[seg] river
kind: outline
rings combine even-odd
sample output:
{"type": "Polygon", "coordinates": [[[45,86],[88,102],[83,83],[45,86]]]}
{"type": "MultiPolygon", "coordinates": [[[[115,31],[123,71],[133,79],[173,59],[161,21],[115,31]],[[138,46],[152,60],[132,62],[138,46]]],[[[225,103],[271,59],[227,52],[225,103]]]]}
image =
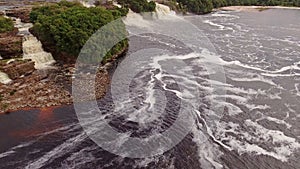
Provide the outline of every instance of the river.
{"type": "Polygon", "coordinates": [[[116,91],[109,92],[104,99],[98,101],[99,107],[106,119],[110,120],[110,125],[121,132],[128,132],[136,137],[148,135],[152,133],[165,131],[179,114],[180,108],[180,102],[189,102],[188,98],[192,98],[189,104],[195,109],[189,109],[194,123],[188,135],[174,147],[160,155],[144,158],[125,158],[111,153],[101,148],[87,136],[79,123],[73,106],[66,106],[36,110],[23,110],[0,116],[0,168],[11,169],[22,168],[165,168],[208,169],[212,168],[249,169],[296,169],[300,168],[300,35],[300,10],[272,9],[259,12],[250,12],[220,11],[202,16],[176,16],[171,12],[165,16],[156,16],[160,19],[145,19],[136,14],[130,14],[125,21],[131,36],[128,54],[115,70],[113,78],[113,84],[124,85],[124,81],[117,78],[127,76],[129,67],[136,68],[137,73],[130,83],[130,99],[120,105],[125,105],[129,102],[135,105],[135,109],[140,110],[134,113],[126,111],[126,106],[121,109],[113,101],[116,95],[116,91]],[[159,115],[160,110],[149,112],[144,107],[165,107],[163,113],[159,115]],[[194,37],[198,41],[196,46],[187,46],[185,40],[194,37]],[[183,31],[181,25],[187,21],[194,25],[193,29],[187,29],[183,31]],[[156,52],[146,50],[141,53],[137,52],[145,48],[150,49],[163,49],[156,52]],[[227,92],[213,93],[216,86],[227,92]],[[182,31],[187,33],[186,39],[179,39],[174,37],[182,37],[182,31]],[[222,68],[222,76],[215,76],[219,70],[218,68],[222,68]],[[162,97],[157,90],[164,92],[162,97]],[[220,106],[224,111],[218,112],[220,106]]]}

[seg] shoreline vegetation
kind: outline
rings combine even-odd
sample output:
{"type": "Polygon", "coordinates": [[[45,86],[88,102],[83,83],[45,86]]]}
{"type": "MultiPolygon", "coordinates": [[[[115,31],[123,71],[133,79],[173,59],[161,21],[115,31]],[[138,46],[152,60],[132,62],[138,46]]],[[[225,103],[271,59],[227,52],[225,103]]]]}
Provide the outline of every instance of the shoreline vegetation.
{"type": "MultiPolygon", "coordinates": [[[[71,93],[72,83],[72,78],[89,78],[89,73],[86,72],[74,75],[76,59],[80,52],[80,50],[88,39],[99,29],[106,24],[127,14],[128,9],[115,7],[111,8],[100,6],[88,8],[77,2],[72,2],[62,1],[58,3],[49,3],[32,7],[30,11],[30,20],[34,26],[29,31],[38,38],[41,42],[45,51],[52,53],[57,63],[53,65],[54,68],[49,69],[35,70],[33,67],[34,63],[30,61],[25,65],[20,56],[13,60],[14,56],[1,61],[0,69],[10,75],[18,74],[8,85],[0,84],[0,114],[4,113],[8,113],[22,109],[33,108],[41,108],[73,104],[71,93]],[[16,70],[11,74],[7,73],[8,67],[12,70],[12,67],[22,67],[16,70]],[[20,70],[30,66],[30,71],[20,74],[20,70]]],[[[95,93],[97,99],[102,98],[105,94],[110,81],[108,71],[113,65],[115,60],[125,55],[128,48],[128,40],[126,39],[117,44],[109,51],[97,51],[106,53],[103,60],[98,57],[89,57],[85,60],[81,61],[81,64],[87,64],[91,62],[95,62],[100,64],[96,77],[95,93]]],[[[106,40],[113,40],[114,36],[119,33],[127,34],[124,23],[116,29],[112,30],[112,34],[106,40]]],[[[87,84],[79,84],[83,86],[87,84]]]]}
{"type": "MultiPolygon", "coordinates": [[[[0,60],[0,71],[5,70],[6,67],[15,67],[21,69],[30,70],[27,72],[23,72],[14,78],[12,82],[7,85],[0,83],[0,114],[11,112],[26,108],[42,108],[72,104],[73,102],[71,94],[72,78],[74,78],[75,66],[76,59],[82,47],[92,34],[104,25],[111,21],[127,15],[129,9],[137,13],[144,12],[153,12],[156,7],[156,3],[145,0],[116,0],[121,7],[117,7],[111,2],[102,3],[102,1],[97,1],[94,7],[89,8],[85,7],[79,2],[68,2],[64,0],[63,1],[54,3],[35,3],[20,9],[16,8],[10,15],[14,17],[19,18],[26,23],[30,22],[34,25],[29,31],[40,40],[45,51],[51,53],[57,62],[54,69],[44,70],[35,70],[31,61],[21,61],[22,44],[20,45],[22,37],[18,34],[18,29],[13,27],[13,23],[11,19],[3,17],[0,12],[0,37],[3,41],[12,39],[12,45],[8,44],[5,46],[10,46],[14,53],[5,52],[6,56],[1,53],[5,60],[0,60]],[[18,39],[18,43],[15,43],[14,39],[18,39]],[[15,62],[10,60],[15,58],[15,62]]],[[[205,14],[217,10],[250,11],[261,11],[269,9],[300,9],[300,0],[270,0],[266,2],[259,0],[156,0],[155,2],[166,5],[178,13],[182,13],[205,14]]],[[[118,58],[125,56],[128,49],[128,38],[115,46],[109,51],[102,62],[102,66],[96,74],[96,98],[102,98],[106,93],[110,79],[108,71],[118,58]]],[[[97,59],[89,58],[87,62],[100,62],[97,59]]],[[[88,74],[83,74],[75,78],[88,78],[88,74]]],[[[119,30],[126,32],[125,24],[119,30]]],[[[20,73],[16,68],[15,72],[20,73]]]]}
{"type": "Polygon", "coordinates": [[[289,7],[300,7],[300,0],[157,0],[157,2],[170,6],[170,8],[176,11],[180,12],[184,14],[188,12],[190,13],[197,14],[206,14],[211,12],[222,7],[239,6],[258,6],[263,8],[261,9],[265,9],[264,6],[276,7],[280,6],[289,8],[290,9],[289,7]]]}

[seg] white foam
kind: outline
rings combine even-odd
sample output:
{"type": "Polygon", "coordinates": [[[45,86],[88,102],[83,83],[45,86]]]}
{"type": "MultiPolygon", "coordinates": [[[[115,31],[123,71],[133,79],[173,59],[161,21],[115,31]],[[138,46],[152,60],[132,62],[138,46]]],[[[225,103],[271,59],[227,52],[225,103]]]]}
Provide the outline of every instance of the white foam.
{"type": "Polygon", "coordinates": [[[220,31],[221,30],[224,30],[225,28],[226,27],[220,24],[217,24],[213,22],[210,20],[204,20],[203,22],[208,24],[212,26],[218,27],[220,31]]]}
{"type": "Polygon", "coordinates": [[[44,155],[35,160],[29,162],[24,168],[26,169],[37,168],[41,168],[45,165],[49,163],[55,159],[58,158],[68,152],[72,150],[77,144],[81,142],[87,137],[85,133],[82,133],[78,135],[65,141],[64,143],[60,145],[48,152],[44,155]]]}
{"type": "Polygon", "coordinates": [[[292,125],[283,120],[268,116],[266,116],[262,114],[263,117],[259,119],[255,120],[258,121],[265,119],[269,121],[270,121],[274,122],[278,124],[282,124],[285,125],[289,130],[292,126],[292,125]]]}
{"type": "Polygon", "coordinates": [[[94,0],[80,0],[79,2],[85,7],[90,8],[91,7],[95,7],[94,2],[96,1],[94,0]]]}
{"type": "MultiPolygon", "coordinates": [[[[256,122],[254,122],[248,119],[244,123],[245,127],[250,128],[246,131],[241,131],[240,126],[235,126],[229,130],[225,130],[223,126],[222,130],[224,131],[220,131],[219,135],[223,135],[223,137],[225,132],[230,132],[241,135],[243,136],[241,137],[247,140],[242,142],[238,140],[232,136],[227,136],[226,140],[227,140],[229,145],[240,153],[254,153],[258,155],[265,155],[273,157],[284,162],[287,162],[289,157],[293,155],[296,150],[300,149],[300,144],[296,140],[296,139],[285,135],[283,132],[276,130],[271,130],[264,127],[260,125],[256,122]],[[255,143],[265,143],[272,144],[272,150],[267,150],[260,146],[255,143]]],[[[280,122],[276,120],[271,118],[270,119],[280,122]]]]}
{"type": "Polygon", "coordinates": [[[244,78],[233,77],[229,78],[235,81],[242,82],[261,82],[269,84],[273,86],[277,86],[278,85],[274,83],[271,79],[267,79],[261,76],[256,77],[252,78],[246,77],[248,78],[242,77],[244,78]]]}
{"type": "Polygon", "coordinates": [[[213,13],[212,16],[217,17],[226,17],[233,18],[237,18],[237,19],[241,17],[238,16],[224,13],[213,13]]]}
{"type": "Polygon", "coordinates": [[[168,6],[157,3],[156,2],[156,7],[155,12],[150,13],[150,16],[152,20],[146,19],[145,18],[145,17],[149,17],[149,13],[144,13],[140,14],[136,13],[129,9],[129,11],[125,19],[124,18],[124,23],[128,26],[134,26],[140,28],[146,28],[155,27],[155,20],[170,20],[177,19],[180,17],[174,14],[176,13],[170,9],[168,6]]]}
{"type": "Polygon", "coordinates": [[[12,83],[12,81],[7,74],[4,73],[0,71],[0,83],[5,84],[9,84],[11,81],[12,83]]]}
{"type": "Polygon", "coordinates": [[[23,50],[24,54],[23,55],[23,59],[30,59],[34,61],[35,63],[35,68],[38,69],[42,69],[47,68],[54,63],[55,63],[55,61],[52,56],[51,53],[48,53],[43,50],[41,42],[37,40],[37,38],[32,35],[29,35],[24,37],[23,46],[23,50]]]}
{"type": "Polygon", "coordinates": [[[9,151],[8,151],[0,154],[0,159],[8,156],[15,153],[15,151],[11,151],[13,150],[9,151]]]}
{"type": "Polygon", "coordinates": [[[149,27],[152,24],[149,21],[144,19],[142,15],[136,13],[129,9],[129,11],[125,19],[124,18],[124,23],[128,26],[133,26],[145,28],[149,27]]]}
{"type": "Polygon", "coordinates": [[[242,142],[238,140],[236,140],[232,137],[233,138],[229,139],[229,144],[237,150],[239,154],[248,153],[255,153],[257,155],[265,155],[273,157],[276,159],[280,160],[284,162],[288,162],[286,161],[288,160],[286,156],[279,154],[277,154],[273,152],[268,151],[259,146],[254,144],[250,144],[246,142],[242,142]]]}
{"type": "Polygon", "coordinates": [[[266,110],[272,108],[270,106],[265,104],[266,105],[258,105],[249,103],[245,104],[247,103],[242,104],[250,110],[250,111],[257,110],[266,110]]]}
{"type": "Polygon", "coordinates": [[[158,18],[161,18],[165,16],[171,15],[175,15],[175,12],[170,9],[171,8],[167,6],[162,4],[156,3],[156,7],[155,12],[158,18]]]}
{"type": "Polygon", "coordinates": [[[237,115],[241,113],[242,113],[244,112],[240,109],[241,108],[231,103],[227,102],[219,102],[217,103],[223,106],[228,109],[228,114],[229,116],[233,116],[237,115]]]}
{"type": "MultiPolygon", "coordinates": [[[[220,169],[224,167],[218,159],[223,153],[219,150],[219,146],[216,144],[214,144],[208,140],[208,138],[209,136],[207,136],[200,130],[195,126],[192,130],[193,136],[193,140],[196,144],[197,142],[198,149],[198,153],[200,158],[199,160],[202,168],[213,168],[220,169]]],[[[205,126],[200,127],[203,128],[207,128],[207,131],[209,135],[213,137],[216,142],[218,142],[213,136],[210,129],[208,128],[207,124],[204,123],[205,126]]],[[[222,145],[226,148],[229,148],[225,145],[223,145],[220,141],[221,145],[222,145]]],[[[197,111],[197,113],[201,113],[199,112],[197,111]]]]}
{"type": "Polygon", "coordinates": [[[299,91],[300,84],[298,83],[295,84],[296,95],[299,96],[300,96],[300,89],[299,91]]]}
{"type": "Polygon", "coordinates": [[[256,70],[257,71],[262,72],[261,75],[272,77],[287,77],[300,76],[300,73],[296,73],[282,74],[284,72],[290,70],[300,70],[300,67],[298,67],[299,62],[297,62],[292,65],[283,67],[277,70],[272,71],[268,70],[267,70],[253,66],[242,63],[241,62],[236,60],[234,61],[228,61],[230,62],[225,61],[220,58],[223,65],[236,65],[240,67],[242,67],[248,69],[256,70]]]}

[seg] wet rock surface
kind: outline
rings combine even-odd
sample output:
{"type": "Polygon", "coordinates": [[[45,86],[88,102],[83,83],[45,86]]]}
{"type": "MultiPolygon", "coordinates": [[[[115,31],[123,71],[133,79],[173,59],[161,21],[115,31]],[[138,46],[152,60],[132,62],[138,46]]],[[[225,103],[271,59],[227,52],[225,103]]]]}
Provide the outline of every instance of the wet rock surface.
{"type": "Polygon", "coordinates": [[[13,60],[8,64],[0,63],[0,71],[1,71],[7,74],[10,78],[14,80],[15,79],[19,78],[19,77],[28,75],[34,72],[35,69],[34,66],[35,63],[33,61],[29,60],[13,60]]]}
{"type": "Polygon", "coordinates": [[[56,70],[49,70],[46,77],[38,71],[34,71],[33,73],[26,76],[22,76],[15,79],[9,84],[5,85],[0,83],[0,113],[2,113],[19,109],[26,107],[46,107],[58,105],[71,103],[71,98],[69,92],[64,89],[63,87],[58,84],[56,84],[54,80],[48,78],[49,74],[54,73],[56,70]]]}
{"type": "MultiPolygon", "coordinates": [[[[73,99],[71,95],[72,89],[72,78],[76,78],[73,76],[75,69],[73,64],[66,64],[64,65],[55,65],[57,69],[40,70],[36,70],[32,73],[28,75],[24,75],[19,77],[15,79],[10,83],[6,85],[0,83],[0,113],[5,113],[24,108],[39,108],[55,106],[73,104],[73,99]]],[[[96,98],[102,98],[106,93],[110,80],[108,72],[102,69],[97,72],[95,83],[95,90],[96,98]]],[[[82,82],[86,82],[86,79],[92,80],[90,74],[86,73],[81,73],[75,76],[81,79],[82,82]]],[[[87,85],[86,83],[82,84],[76,84],[84,87],[87,85]]],[[[81,101],[85,101],[91,99],[88,97],[81,101]]]]}

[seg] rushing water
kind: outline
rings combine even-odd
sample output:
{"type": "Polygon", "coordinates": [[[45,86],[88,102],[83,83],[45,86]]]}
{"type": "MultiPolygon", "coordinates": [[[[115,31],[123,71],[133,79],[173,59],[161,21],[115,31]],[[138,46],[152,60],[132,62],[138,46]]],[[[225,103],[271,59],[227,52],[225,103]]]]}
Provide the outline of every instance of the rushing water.
{"type": "MultiPolygon", "coordinates": [[[[23,41],[22,45],[23,51],[23,59],[30,59],[34,61],[35,63],[35,68],[38,69],[42,69],[49,68],[55,61],[52,56],[51,53],[46,52],[43,50],[41,42],[29,32],[29,28],[31,28],[33,24],[29,23],[25,23],[21,22],[21,19],[15,18],[11,18],[15,20],[14,25],[19,31],[19,35],[23,36],[23,41]]],[[[8,75],[0,71],[0,83],[7,84],[11,82],[11,80],[8,76],[8,75]]],[[[2,6],[1,8],[0,6],[0,11],[1,11],[5,13],[5,10],[9,9],[11,7],[2,6]]],[[[0,55],[0,59],[2,59],[1,57],[0,55]]]]}
{"type": "MultiPolygon", "coordinates": [[[[133,65],[140,71],[130,85],[131,99],[125,103],[132,102],[136,105],[136,110],[144,110],[131,115],[124,109],[114,112],[113,109],[119,109],[114,105],[110,92],[98,104],[105,117],[111,120],[111,125],[120,131],[130,132],[136,136],[162,131],[169,127],[176,117],[179,110],[178,106],[179,102],[186,99],[186,95],[198,95],[199,100],[190,104],[197,104],[194,111],[195,124],[190,133],[176,146],[162,155],[140,159],[123,158],[105,151],[94,143],[84,132],[78,122],[72,106],[61,107],[48,109],[20,111],[6,115],[0,116],[0,168],[142,168],[198,168],[267,169],[298,169],[300,165],[300,117],[299,113],[300,85],[300,12],[296,10],[273,9],[261,12],[234,12],[222,11],[203,16],[188,16],[183,18],[193,23],[201,31],[201,35],[191,35],[201,38],[199,45],[202,49],[200,53],[195,53],[185,46],[182,42],[167,36],[157,34],[157,29],[169,28],[174,30],[179,29],[177,23],[184,19],[171,13],[163,20],[146,20],[137,14],[131,13],[125,22],[131,34],[128,56],[120,63],[119,68],[130,67],[131,54],[145,48],[157,48],[169,50],[174,54],[166,51],[150,57],[145,60],[137,59],[133,65]],[[213,57],[219,61],[213,64],[224,67],[226,82],[216,79],[210,79],[212,72],[206,70],[206,61],[213,57]],[[149,113],[144,109],[151,104],[164,104],[166,110],[163,114],[149,113]],[[171,68],[178,61],[184,61],[189,67],[176,67],[177,74],[172,76],[163,71],[171,68]],[[212,88],[211,84],[217,84],[226,90],[226,94],[211,94],[212,88]],[[155,97],[154,88],[165,91],[165,97],[155,97]],[[220,114],[209,107],[214,106],[223,106],[225,111],[220,114]],[[155,34],[135,34],[134,31],[144,29],[155,34]],[[184,86],[189,89],[197,88],[199,93],[181,90],[180,85],[184,86]],[[209,122],[212,116],[219,116],[213,124],[209,122]],[[138,121],[150,126],[139,126],[138,121]],[[204,137],[209,139],[203,141],[204,137]]],[[[125,76],[127,72],[117,71],[115,72],[125,76]]],[[[116,79],[115,83],[124,83],[116,79]]]]}
{"type": "Polygon", "coordinates": [[[23,36],[23,41],[22,45],[23,51],[23,59],[30,59],[35,62],[35,68],[38,69],[43,69],[48,67],[52,64],[56,62],[55,61],[53,58],[52,54],[44,51],[41,42],[29,32],[29,30],[32,26],[32,24],[30,23],[22,23],[20,19],[16,19],[15,23],[15,27],[17,27],[19,31],[19,34],[23,36]]]}
{"type": "Polygon", "coordinates": [[[12,81],[8,76],[7,74],[0,71],[0,83],[5,84],[7,84],[11,82],[12,81]]]}

